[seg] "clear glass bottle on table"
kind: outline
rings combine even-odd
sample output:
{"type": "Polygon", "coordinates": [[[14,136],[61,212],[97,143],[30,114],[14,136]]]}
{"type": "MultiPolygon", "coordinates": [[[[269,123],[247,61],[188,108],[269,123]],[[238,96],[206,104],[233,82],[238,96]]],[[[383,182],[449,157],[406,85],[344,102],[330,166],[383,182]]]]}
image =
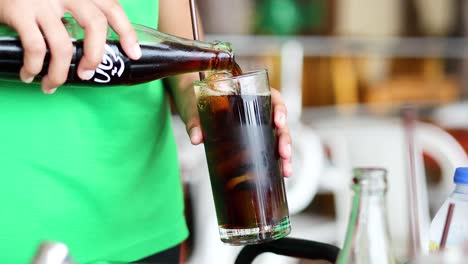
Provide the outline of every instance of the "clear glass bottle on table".
{"type": "Polygon", "coordinates": [[[386,170],[381,168],[355,168],[353,172],[352,189],[354,193],[352,204],[352,208],[345,241],[336,264],[368,264],[372,263],[385,264],[395,264],[396,260],[392,252],[390,239],[387,222],[385,200],[385,196],[387,188],[386,170]]]}

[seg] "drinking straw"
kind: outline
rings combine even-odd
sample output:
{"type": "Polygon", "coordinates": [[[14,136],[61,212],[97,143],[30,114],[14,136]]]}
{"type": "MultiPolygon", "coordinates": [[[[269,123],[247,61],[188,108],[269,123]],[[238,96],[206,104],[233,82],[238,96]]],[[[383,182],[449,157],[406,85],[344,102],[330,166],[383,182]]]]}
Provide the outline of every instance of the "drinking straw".
{"type": "MultiPolygon", "coordinates": [[[[200,39],[199,36],[198,24],[198,19],[196,7],[195,0],[189,0],[190,9],[192,25],[193,36],[194,40],[198,40],[200,39]]],[[[200,81],[201,80],[203,80],[205,76],[204,75],[202,72],[199,72],[200,81]]]]}
{"type": "Polygon", "coordinates": [[[404,127],[405,131],[406,139],[408,145],[409,163],[409,175],[408,179],[409,193],[409,205],[410,239],[410,244],[409,255],[412,256],[419,254],[421,247],[420,219],[419,208],[417,181],[416,169],[415,160],[415,152],[414,133],[416,118],[416,110],[411,106],[407,106],[402,109],[404,127]]]}
{"type": "Polygon", "coordinates": [[[448,235],[452,219],[454,209],[455,205],[454,203],[450,203],[448,209],[444,227],[440,243],[439,250],[444,250],[446,245],[448,235]]]}

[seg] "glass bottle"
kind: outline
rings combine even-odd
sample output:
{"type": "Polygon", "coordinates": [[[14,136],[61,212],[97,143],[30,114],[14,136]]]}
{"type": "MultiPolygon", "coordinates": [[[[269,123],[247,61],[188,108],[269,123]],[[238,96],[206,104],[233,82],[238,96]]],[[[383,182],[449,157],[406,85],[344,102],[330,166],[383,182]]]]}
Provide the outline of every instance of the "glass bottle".
{"type": "Polygon", "coordinates": [[[354,191],[354,195],[352,203],[352,209],[345,240],[343,248],[336,263],[341,264],[368,264],[372,263],[385,264],[392,264],[396,263],[395,258],[392,252],[388,228],[386,220],[385,201],[385,194],[387,189],[386,170],[381,168],[355,168],[353,172],[352,190],[354,191]]]}
{"type": "MultiPolygon", "coordinates": [[[[138,36],[143,56],[138,60],[132,60],[125,55],[119,43],[117,34],[110,28],[105,46],[105,53],[102,61],[96,70],[94,75],[89,81],[81,80],[77,74],[77,66],[83,54],[83,44],[84,32],[74,19],[68,18],[63,20],[74,46],[74,52],[66,84],[84,84],[88,86],[111,85],[128,85],[142,83],[178,74],[193,72],[227,70],[237,74],[241,72],[234,60],[234,56],[230,44],[216,41],[209,43],[191,40],[169,35],[141,25],[133,25],[138,36]]],[[[23,50],[17,34],[13,29],[6,26],[0,26],[0,79],[14,79],[19,80],[19,72],[23,64],[23,50]]],[[[38,81],[47,73],[50,57],[49,51],[47,51],[42,71],[34,81],[38,81]]]]}

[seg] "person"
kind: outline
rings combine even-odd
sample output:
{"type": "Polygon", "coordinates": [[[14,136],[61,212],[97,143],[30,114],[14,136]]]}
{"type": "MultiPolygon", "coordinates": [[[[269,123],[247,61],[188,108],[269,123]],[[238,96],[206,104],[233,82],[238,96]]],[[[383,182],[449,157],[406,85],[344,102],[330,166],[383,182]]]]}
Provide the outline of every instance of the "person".
{"type": "MultiPolygon", "coordinates": [[[[103,56],[107,25],[118,33],[123,50],[131,59],[138,59],[141,55],[137,36],[129,21],[155,28],[170,34],[191,38],[191,31],[188,1],[184,0],[79,0],[0,0],[0,21],[14,28],[18,33],[24,49],[24,64],[20,72],[22,82],[0,81],[0,118],[2,125],[0,132],[1,199],[0,220],[0,258],[3,263],[22,264],[31,260],[39,244],[45,240],[62,242],[68,245],[73,256],[80,263],[101,260],[132,262],[152,256],[174,255],[188,234],[183,211],[183,197],[174,137],[171,131],[171,114],[165,90],[160,81],[138,85],[96,89],[70,86],[61,87],[65,80],[70,63],[72,51],[71,41],[61,21],[65,14],[72,15],[85,31],[84,55],[78,65],[78,73],[81,79],[90,79],[103,56]],[[50,50],[51,56],[47,74],[39,84],[32,82],[41,69],[44,62],[46,47],[50,50]]],[[[180,116],[185,123],[192,144],[201,144],[203,139],[193,93],[192,82],[197,75],[189,74],[173,78],[168,94],[172,96],[180,116]]],[[[286,109],[277,90],[273,90],[274,119],[279,136],[279,148],[284,176],[291,175],[291,156],[290,139],[286,122],[286,109]]]]}

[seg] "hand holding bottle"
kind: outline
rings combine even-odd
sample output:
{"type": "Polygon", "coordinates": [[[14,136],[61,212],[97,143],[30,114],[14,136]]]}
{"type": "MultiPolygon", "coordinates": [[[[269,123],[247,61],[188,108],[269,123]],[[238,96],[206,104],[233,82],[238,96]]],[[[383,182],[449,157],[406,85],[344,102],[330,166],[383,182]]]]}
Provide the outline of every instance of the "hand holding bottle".
{"type": "Polygon", "coordinates": [[[108,23],[119,36],[122,47],[128,56],[135,60],[141,58],[141,52],[136,34],[124,12],[117,0],[83,0],[77,1],[55,0],[0,0],[0,23],[8,24],[18,32],[24,51],[24,63],[20,73],[22,81],[29,83],[33,81],[35,76],[40,72],[43,66],[47,47],[50,51],[51,57],[47,75],[42,80],[42,90],[46,93],[52,93],[66,81],[73,53],[73,48],[71,40],[61,20],[65,13],[70,13],[85,31],[84,48],[84,54],[78,66],[78,76],[85,81],[93,77],[95,70],[102,60],[106,38],[108,23]]]}

